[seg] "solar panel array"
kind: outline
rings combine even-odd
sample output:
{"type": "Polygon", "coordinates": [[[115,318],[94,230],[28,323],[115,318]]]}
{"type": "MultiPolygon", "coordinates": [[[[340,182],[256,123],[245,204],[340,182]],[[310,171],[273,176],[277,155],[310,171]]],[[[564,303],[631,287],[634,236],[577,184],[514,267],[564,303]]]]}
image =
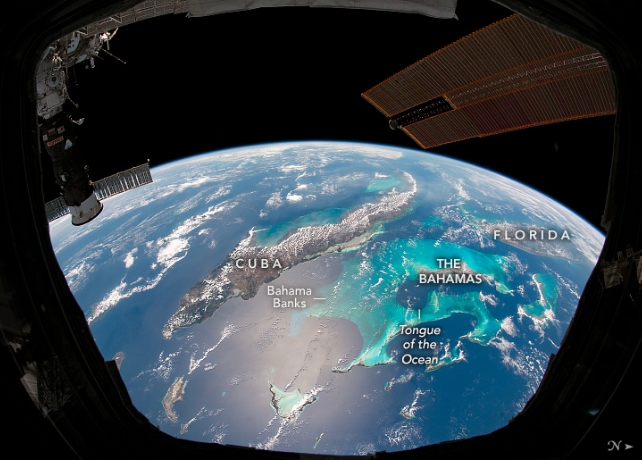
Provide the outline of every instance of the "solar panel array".
{"type": "Polygon", "coordinates": [[[153,182],[148,162],[141,165],[118,173],[99,180],[93,183],[96,196],[100,200],[126,191],[153,182]]]}
{"type": "Polygon", "coordinates": [[[599,52],[576,41],[553,32],[540,25],[518,15],[513,15],[459,40],[430,55],[365,92],[363,96],[391,120],[391,126],[400,127],[422,147],[427,148],[474,137],[480,137],[544,124],[615,113],[614,90],[607,64],[599,52]],[[425,110],[426,105],[441,99],[447,101],[451,106],[439,112],[425,110]]]}
{"type": "Polygon", "coordinates": [[[62,196],[59,197],[45,204],[45,209],[48,221],[48,223],[70,213],[69,209],[62,196]]]}
{"type": "MultiPolygon", "coordinates": [[[[95,196],[100,200],[126,191],[153,182],[148,162],[136,167],[125,170],[118,173],[99,180],[93,183],[95,196]]],[[[48,221],[51,222],[70,213],[69,209],[62,196],[44,204],[48,221]]]]}

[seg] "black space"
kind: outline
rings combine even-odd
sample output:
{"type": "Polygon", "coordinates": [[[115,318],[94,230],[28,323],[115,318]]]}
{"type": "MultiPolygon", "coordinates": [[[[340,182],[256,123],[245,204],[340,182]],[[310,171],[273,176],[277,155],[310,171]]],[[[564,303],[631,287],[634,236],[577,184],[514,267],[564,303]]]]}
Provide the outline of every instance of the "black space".
{"type": "MultiPolygon", "coordinates": [[[[513,13],[497,4],[479,0],[461,0],[457,8],[458,20],[442,20],[411,14],[301,7],[287,8],[267,8],[202,18],[187,18],[182,15],[159,17],[121,28],[110,44],[111,52],[128,63],[124,65],[103,52],[94,69],[85,69],[83,63],[74,67],[69,84],[71,97],[79,106],[72,116],[85,118],[85,123],[76,130],[94,181],[150,159],[152,166],[197,154],[236,146],[295,140],[341,140],[378,143],[420,148],[402,132],[389,130],[386,118],[360,94],[398,71],[446,45],[497,20],[513,13]]],[[[562,123],[448,145],[432,151],[483,166],[529,185],[570,207],[598,227],[605,202],[613,139],[613,116],[562,123]]],[[[47,158],[45,163],[45,200],[54,199],[58,195],[47,158]]]]}

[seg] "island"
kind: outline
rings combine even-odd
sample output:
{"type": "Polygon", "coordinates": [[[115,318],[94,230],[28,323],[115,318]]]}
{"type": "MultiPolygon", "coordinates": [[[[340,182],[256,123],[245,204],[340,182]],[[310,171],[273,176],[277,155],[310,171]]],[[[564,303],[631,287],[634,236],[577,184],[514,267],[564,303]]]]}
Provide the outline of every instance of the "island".
{"type": "Polygon", "coordinates": [[[166,394],[162,400],[162,404],[166,415],[168,419],[175,423],[177,422],[178,418],[173,408],[174,405],[177,401],[182,400],[185,393],[185,388],[187,384],[187,381],[184,381],[182,377],[177,377],[174,381],[168,390],[166,394]]]}
{"type": "Polygon", "coordinates": [[[323,389],[317,386],[303,395],[299,389],[289,392],[278,388],[274,384],[270,383],[271,405],[277,415],[282,419],[286,420],[291,423],[295,424],[305,407],[317,401],[317,394],[323,389]]]}
{"type": "Polygon", "coordinates": [[[125,358],[125,356],[124,352],[120,351],[119,350],[112,358],[112,362],[113,360],[116,364],[118,370],[120,370],[121,365],[125,358]]]}
{"type": "Polygon", "coordinates": [[[240,297],[245,300],[252,298],[257,294],[261,286],[279,277],[281,273],[301,263],[327,254],[360,247],[376,235],[384,223],[401,217],[411,209],[412,202],[417,190],[416,180],[407,172],[399,172],[398,177],[401,187],[401,192],[395,187],[385,193],[378,194],[375,200],[361,205],[345,213],[338,223],[305,226],[292,229],[278,241],[276,245],[263,247],[257,245],[256,234],[252,228],[249,232],[212,272],[192,286],[180,301],[178,311],[172,315],[162,330],[162,337],[168,340],[176,329],[200,323],[213,315],[215,311],[231,298],[240,297]]]}

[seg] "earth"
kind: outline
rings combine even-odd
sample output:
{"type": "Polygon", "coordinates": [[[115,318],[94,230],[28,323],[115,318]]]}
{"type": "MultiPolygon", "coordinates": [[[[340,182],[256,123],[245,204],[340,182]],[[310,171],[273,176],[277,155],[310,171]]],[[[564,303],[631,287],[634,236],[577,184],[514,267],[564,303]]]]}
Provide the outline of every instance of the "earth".
{"type": "Polygon", "coordinates": [[[603,244],[604,236],[570,210],[522,184],[479,167],[431,154],[392,146],[331,142],[299,142],[253,146],[209,153],[152,168],[153,183],[104,200],[104,210],[92,223],[74,228],[66,217],[50,223],[51,240],[60,266],[105,359],[115,359],[136,408],[167,434],[186,439],[301,453],[358,454],[409,449],[438,442],[486,434],[508,424],[537,390],[551,355],[557,351],[603,244]]]}

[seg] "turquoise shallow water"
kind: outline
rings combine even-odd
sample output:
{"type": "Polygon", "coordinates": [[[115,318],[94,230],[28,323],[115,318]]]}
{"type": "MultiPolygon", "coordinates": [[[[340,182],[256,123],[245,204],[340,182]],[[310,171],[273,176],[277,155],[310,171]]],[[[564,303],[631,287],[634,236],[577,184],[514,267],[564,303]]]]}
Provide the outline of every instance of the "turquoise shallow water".
{"type": "Polygon", "coordinates": [[[291,414],[296,418],[292,418],[292,422],[296,421],[302,412],[296,410],[297,406],[301,405],[304,398],[300,391],[297,389],[288,392],[280,389],[270,382],[270,391],[273,395],[272,406],[276,414],[283,418],[288,418],[291,414]]]}
{"type": "Polygon", "coordinates": [[[443,221],[439,218],[435,216],[430,216],[426,218],[420,223],[420,227],[425,228],[436,228],[442,225],[443,221]]]}
{"type": "Polygon", "coordinates": [[[285,222],[271,227],[256,229],[256,244],[261,247],[271,246],[275,246],[281,238],[285,236],[290,230],[307,226],[316,225],[334,224],[340,222],[341,216],[349,209],[332,207],[316,212],[310,213],[294,220],[285,222]]]}
{"type": "Polygon", "coordinates": [[[525,313],[534,320],[540,320],[545,318],[548,310],[554,312],[558,297],[558,286],[555,277],[549,274],[537,274],[533,276],[533,282],[537,284],[541,293],[540,298],[536,301],[523,306],[525,313]]]}
{"type": "Polygon", "coordinates": [[[390,176],[384,177],[379,177],[371,181],[367,187],[366,192],[370,192],[381,191],[402,185],[402,182],[395,176],[390,176]]]}
{"type": "MultiPolygon", "coordinates": [[[[397,291],[404,282],[417,279],[420,269],[438,269],[437,258],[460,258],[471,270],[486,275],[489,282],[481,284],[480,290],[505,294],[510,292],[505,270],[510,269],[511,261],[505,257],[481,253],[459,245],[431,240],[401,239],[375,244],[376,249],[359,253],[354,257],[343,262],[343,271],[337,281],[321,289],[321,294],[328,300],[303,311],[305,315],[317,317],[337,317],[347,319],[356,324],[362,336],[364,345],[358,356],[344,368],[334,369],[343,373],[358,364],[368,367],[395,362],[386,349],[391,340],[399,333],[400,325],[405,324],[410,326],[437,321],[458,313],[470,315],[475,319],[475,327],[464,337],[469,341],[485,346],[500,330],[500,322],[492,316],[477,291],[458,294],[445,292],[432,291],[423,307],[418,310],[409,309],[397,303],[397,291]]],[[[457,358],[457,346],[451,355],[441,360],[441,366],[457,358]]]]}

